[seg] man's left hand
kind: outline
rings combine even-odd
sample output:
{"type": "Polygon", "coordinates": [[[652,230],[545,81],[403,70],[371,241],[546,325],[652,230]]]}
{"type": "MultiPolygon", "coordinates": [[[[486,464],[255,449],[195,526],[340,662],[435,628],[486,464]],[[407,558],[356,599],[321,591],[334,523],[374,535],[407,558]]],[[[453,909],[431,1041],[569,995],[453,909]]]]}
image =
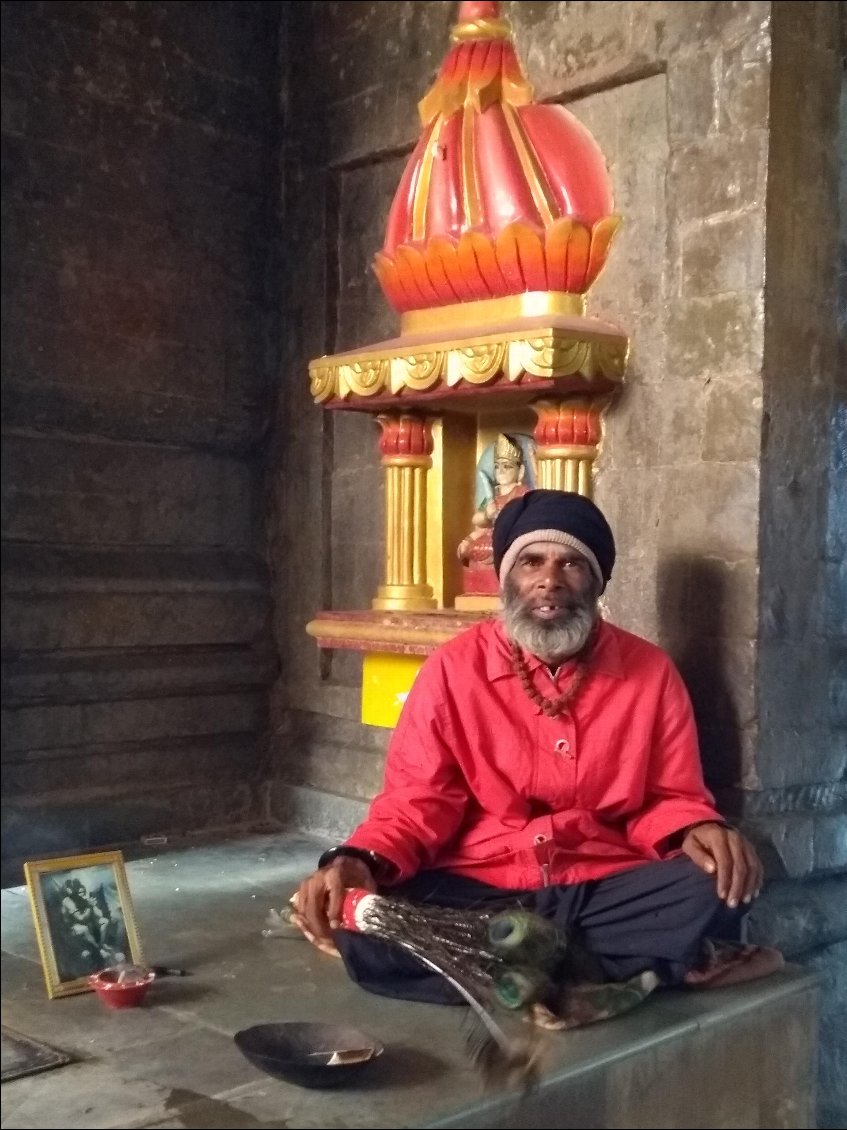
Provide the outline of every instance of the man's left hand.
{"type": "Polygon", "coordinates": [[[699,866],[707,872],[716,876],[717,894],[733,909],[741,902],[750,903],[760,892],[763,880],[763,865],[753,845],[738,830],[716,823],[704,823],[691,828],[682,840],[682,850],[699,866]]]}

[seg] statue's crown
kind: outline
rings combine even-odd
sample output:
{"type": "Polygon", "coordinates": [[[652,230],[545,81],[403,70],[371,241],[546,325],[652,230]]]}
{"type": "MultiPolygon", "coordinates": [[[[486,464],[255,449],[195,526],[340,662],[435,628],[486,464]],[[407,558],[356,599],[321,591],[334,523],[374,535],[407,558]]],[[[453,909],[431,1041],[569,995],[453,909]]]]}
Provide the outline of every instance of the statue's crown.
{"type": "Polygon", "coordinates": [[[523,453],[518,443],[510,436],[502,432],[497,438],[494,449],[494,459],[508,459],[518,463],[523,463],[523,453]]]}

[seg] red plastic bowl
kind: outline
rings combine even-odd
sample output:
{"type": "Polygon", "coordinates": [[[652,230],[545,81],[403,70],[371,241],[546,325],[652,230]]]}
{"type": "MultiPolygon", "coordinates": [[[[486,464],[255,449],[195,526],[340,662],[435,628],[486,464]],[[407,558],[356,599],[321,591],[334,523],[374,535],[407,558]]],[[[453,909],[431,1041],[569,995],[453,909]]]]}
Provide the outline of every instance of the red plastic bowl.
{"type": "Polygon", "coordinates": [[[103,1003],[108,1007],[115,1009],[134,1007],[140,1005],[156,975],[152,970],[134,967],[128,968],[113,967],[103,970],[90,976],[89,982],[103,1003]]]}

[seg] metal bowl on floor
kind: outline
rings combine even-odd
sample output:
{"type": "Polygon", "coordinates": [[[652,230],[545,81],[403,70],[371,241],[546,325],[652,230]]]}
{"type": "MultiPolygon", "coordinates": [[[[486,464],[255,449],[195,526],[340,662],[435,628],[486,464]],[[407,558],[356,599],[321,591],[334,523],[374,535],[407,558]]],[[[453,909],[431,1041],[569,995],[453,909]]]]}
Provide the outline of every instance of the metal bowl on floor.
{"type": "Polygon", "coordinates": [[[237,1047],[254,1066],[272,1076],[305,1087],[322,1088],[357,1082],[365,1070],[384,1050],[383,1045],[353,1027],[331,1023],[307,1022],[283,1022],[256,1025],[236,1032],[234,1038],[237,1047]]]}

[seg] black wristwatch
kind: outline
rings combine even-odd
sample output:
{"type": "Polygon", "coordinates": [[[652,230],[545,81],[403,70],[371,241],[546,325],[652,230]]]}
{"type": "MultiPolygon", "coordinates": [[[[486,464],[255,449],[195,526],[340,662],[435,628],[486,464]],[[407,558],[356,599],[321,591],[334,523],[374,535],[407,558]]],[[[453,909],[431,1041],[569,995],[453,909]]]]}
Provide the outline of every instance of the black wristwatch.
{"type": "Polygon", "coordinates": [[[358,859],[365,863],[371,872],[374,879],[378,882],[386,878],[392,867],[391,863],[386,859],[373,851],[345,845],[340,845],[329,849],[322,854],[318,861],[318,869],[322,869],[340,857],[349,857],[358,859]]]}

